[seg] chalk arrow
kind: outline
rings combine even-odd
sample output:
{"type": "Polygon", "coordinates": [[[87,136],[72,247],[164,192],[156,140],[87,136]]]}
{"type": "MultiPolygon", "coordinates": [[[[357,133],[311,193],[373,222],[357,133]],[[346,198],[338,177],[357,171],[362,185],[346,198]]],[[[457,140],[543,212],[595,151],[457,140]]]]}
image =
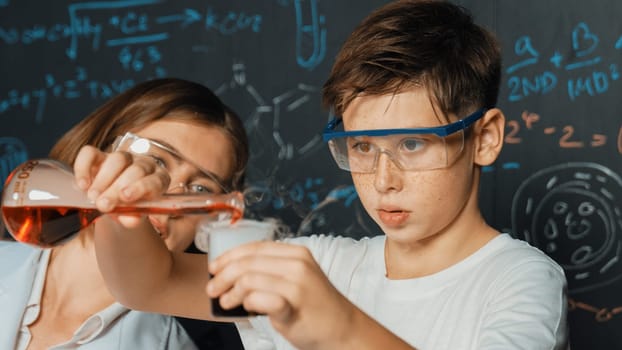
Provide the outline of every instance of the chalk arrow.
{"type": "Polygon", "coordinates": [[[174,22],[182,22],[180,26],[185,27],[191,24],[200,20],[201,16],[196,10],[190,9],[185,9],[184,13],[175,15],[163,16],[157,18],[156,21],[159,24],[174,22]]]}

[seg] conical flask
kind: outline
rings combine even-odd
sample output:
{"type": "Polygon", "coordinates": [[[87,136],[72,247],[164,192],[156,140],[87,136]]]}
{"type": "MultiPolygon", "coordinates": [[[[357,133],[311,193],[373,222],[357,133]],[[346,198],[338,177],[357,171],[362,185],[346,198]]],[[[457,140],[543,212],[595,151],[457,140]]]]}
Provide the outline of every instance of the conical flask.
{"type": "MultiPolygon", "coordinates": [[[[81,230],[102,214],[80,189],[76,185],[72,170],[64,163],[50,159],[28,160],[12,171],[5,182],[2,195],[2,217],[7,230],[16,241],[46,248],[58,245],[72,238],[81,230]]],[[[217,216],[222,219],[223,215],[234,221],[242,217],[244,209],[244,197],[239,191],[225,194],[167,194],[153,200],[135,202],[128,205],[117,206],[112,212],[116,213],[181,215],[198,214],[209,216],[217,216]]]]}

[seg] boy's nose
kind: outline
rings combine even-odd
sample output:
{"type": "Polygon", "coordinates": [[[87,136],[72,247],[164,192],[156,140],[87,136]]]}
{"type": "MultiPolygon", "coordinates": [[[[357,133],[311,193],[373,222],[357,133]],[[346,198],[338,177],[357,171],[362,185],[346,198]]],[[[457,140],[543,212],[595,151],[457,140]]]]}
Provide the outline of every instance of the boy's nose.
{"type": "Polygon", "coordinates": [[[381,153],[377,156],[376,165],[374,183],[376,190],[380,192],[399,191],[402,189],[402,171],[390,156],[385,153],[381,153]]]}

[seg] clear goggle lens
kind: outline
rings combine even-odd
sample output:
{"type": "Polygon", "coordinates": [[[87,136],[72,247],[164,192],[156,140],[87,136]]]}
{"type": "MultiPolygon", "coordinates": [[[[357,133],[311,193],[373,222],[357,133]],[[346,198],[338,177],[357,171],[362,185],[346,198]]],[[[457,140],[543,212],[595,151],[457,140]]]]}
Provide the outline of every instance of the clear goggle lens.
{"type": "Polygon", "coordinates": [[[439,136],[435,134],[410,133],[378,136],[351,136],[331,138],[328,142],[329,148],[338,166],[342,169],[357,173],[371,173],[375,172],[380,154],[386,154],[401,170],[429,170],[447,167],[453,163],[463,150],[464,146],[464,131],[460,130],[448,136],[439,136]]]}
{"type": "Polygon", "coordinates": [[[208,171],[204,170],[171,148],[150,139],[141,137],[129,132],[123,136],[118,138],[113,145],[113,151],[123,151],[131,153],[135,155],[146,156],[154,159],[156,163],[169,171],[182,162],[187,163],[199,170],[202,175],[194,179],[188,183],[172,183],[167,193],[182,193],[186,194],[211,192],[214,193],[229,192],[229,189],[223,185],[216,175],[208,171]]]}

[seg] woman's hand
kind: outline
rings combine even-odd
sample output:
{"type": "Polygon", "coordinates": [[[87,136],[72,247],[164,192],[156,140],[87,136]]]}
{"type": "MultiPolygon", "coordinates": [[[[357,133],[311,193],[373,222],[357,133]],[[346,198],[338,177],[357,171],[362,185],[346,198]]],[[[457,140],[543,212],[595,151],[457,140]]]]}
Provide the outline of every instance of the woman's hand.
{"type": "MultiPolygon", "coordinates": [[[[108,153],[91,146],[84,146],[79,152],[74,163],[74,172],[77,186],[87,193],[88,198],[94,202],[98,210],[102,212],[108,212],[121,203],[129,203],[137,200],[154,198],[165,192],[170,181],[169,176],[165,170],[157,166],[155,162],[147,157],[136,157],[129,153],[120,151],[108,153]]],[[[136,215],[121,215],[117,217],[121,224],[127,227],[135,227],[140,221],[140,217],[136,215]]]]}
{"type": "Polygon", "coordinates": [[[338,348],[340,343],[351,330],[353,316],[360,311],[335,289],[315,261],[307,248],[290,244],[275,242],[255,242],[229,250],[209,264],[209,272],[215,276],[208,284],[207,293],[212,298],[220,297],[220,302],[223,308],[229,309],[241,304],[248,310],[268,315],[275,329],[297,347],[306,349],[317,348],[325,349],[338,348]]]}

